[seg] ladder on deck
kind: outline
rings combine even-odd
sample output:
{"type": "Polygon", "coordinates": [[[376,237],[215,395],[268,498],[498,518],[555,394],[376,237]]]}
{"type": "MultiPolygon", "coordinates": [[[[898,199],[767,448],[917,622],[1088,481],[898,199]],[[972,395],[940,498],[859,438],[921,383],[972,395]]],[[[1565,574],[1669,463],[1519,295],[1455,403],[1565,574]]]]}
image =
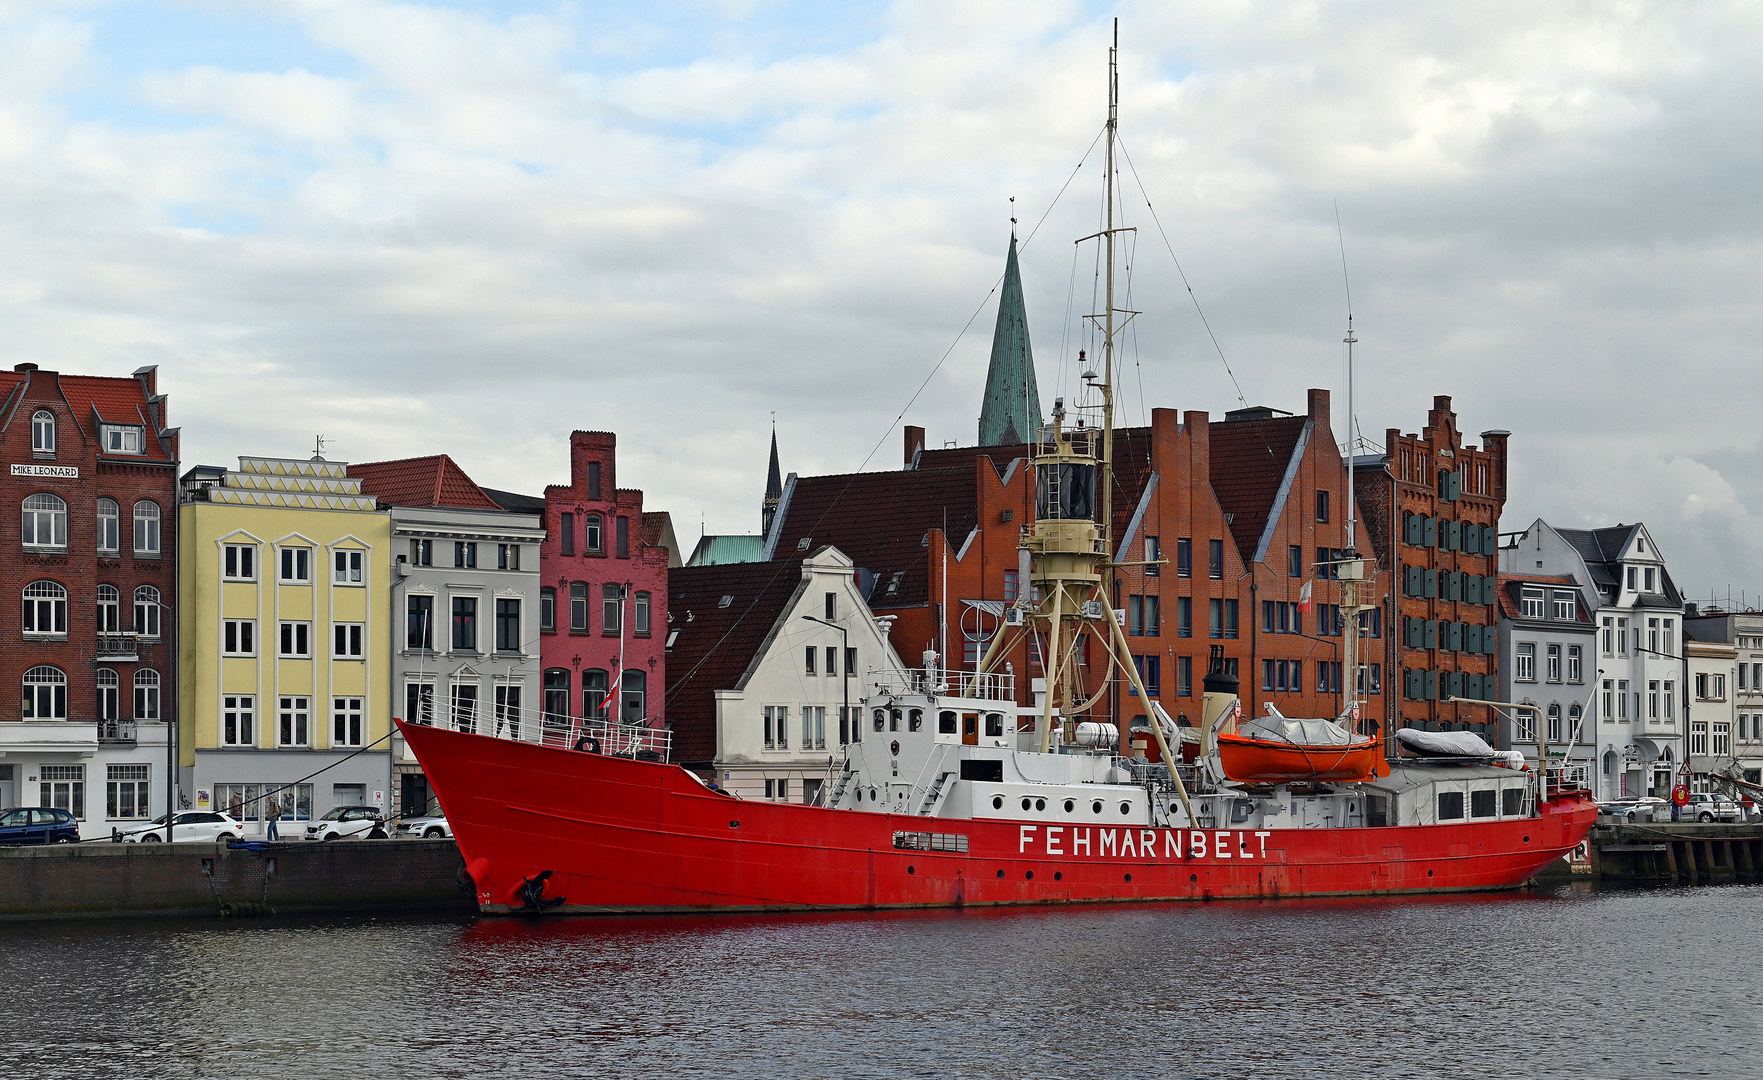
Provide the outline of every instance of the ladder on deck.
{"type": "Polygon", "coordinates": [[[949,780],[953,774],[947,771],[939,773],[937,778],[927,790],[924,798],[917,812],[921,816],[930,815],[934,810],[949,780]]]}
{"type": "Polygon", "coordinates": [[[826,807],[834,807],[838,805],[854,774],[847,762],[847,767],[842,771],[835,787],[829,800],[820,805],[826,807]]]}

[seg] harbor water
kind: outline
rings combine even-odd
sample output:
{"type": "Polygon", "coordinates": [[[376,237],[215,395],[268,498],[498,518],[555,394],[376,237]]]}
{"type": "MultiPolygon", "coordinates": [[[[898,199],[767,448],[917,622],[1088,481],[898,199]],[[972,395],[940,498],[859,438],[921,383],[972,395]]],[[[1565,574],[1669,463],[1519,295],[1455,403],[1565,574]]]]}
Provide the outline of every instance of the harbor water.
{"type": "Polygon", "coordinates": [[[0,926],[0,947],[12,1002],[0,1069],[6,1077],[700,1077],[1432,1077],[1732,1077],[1763,1074],[1763,1014],[1756,975],[1763,886],[1606,890],[1577,884],[1535,893],[1397,900],[1265,902],[781,916],[502,919],[148,920],[0,926]]]}

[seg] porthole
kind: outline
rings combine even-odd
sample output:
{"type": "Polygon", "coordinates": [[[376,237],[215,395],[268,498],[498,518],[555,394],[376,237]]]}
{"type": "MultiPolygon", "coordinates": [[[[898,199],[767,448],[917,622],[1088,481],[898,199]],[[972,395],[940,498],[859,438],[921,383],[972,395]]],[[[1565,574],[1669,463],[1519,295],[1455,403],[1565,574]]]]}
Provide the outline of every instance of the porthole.
{"type": "Polygon", "coordinates": [[[1530,836],[1527,835],[1523,837],[1523,843],[1529,843],[1531,839],[1530,836]]]}
{"type": "Polygon", "coordinates": [[[1001,869],[996,872],[997,878],[1002,879],[1005,875],[1005,870],[1001,869]]]}
{"type": "Polygon", "coordinates": [[[1191,874],[1189,879],[1190,883],[1197,883],[1197,874],[1191,874]]]}
{"type": "Polygon", "coordinates": [[[1062,881],[1062,872],[1056,871],[1054,875],[1055,881],[1062,881]]]}
{"type": "Polygon", "coordinates": [[[1075,808],[1075,801],[1071,799],[1065,799],[1063,806],[1064,810],[1067,814],[1073,812],[1075,808]]]}
{"type": "Polygon", "coordinates": [[[1101,800],[1095,800],[1092,805],[1092,809],[1093,813],[1098,814],[1102,813],[1103,808],[1103,804],[1101,800]]]}
{"type": "Polygon", "coordinates": [[[1034,805],[1036,811],[1044,811],[1046,806],[1046,800],[1043,798],[1037,798],[1034,805]]]}
{"type": "Polygon", "coordinates": [[[1027,797],[1023,797],[1021,800],[1021,808],[1024,812],[1030,810],[1032,803],[1031,799],[1027,797]]]}
{"type": "Polygon", "coordinates": [[[1132,874],[1128,873],[1124,875],[1124,881],[1127,883],[1131,883],[1132,879],[1132,874]]]}
{"type": "Polygon", "coordinates": [[[1430,869],[1427,871],[1427,875],[1430,879],[1434,875],[1434,871],[1430,869]]]}
{"type": "Polygon", "coordinates": [[[907,873],[910,875],[915,874],[915,866],[909,864],[906,869],[907,873]]]}
{"type": "Polygon", "coordinates": [[[1175,803],[1171,803],[1168,808],[1171,815],[1178,813],[1179,804],[1175,803]]]}
{"type": "Polygon", "coordinates": [[[1025,880],[1032,880],[1034,877],[1034,871],[1027,871],[1025,874],[1025,880]]]}
{"type": "Polygon", "coordinates": [[[728,823],[730,828],[739,828],[741,823],[737,820],[732,820],[728,823]]]}
{"type": "Polygon", "coordinates": [[[995,810],[1001,810],[1003,803],[1003,795],[995,795],[992,801],[992,805],[995,810]]]}
{"type": "Polygon", "coordinates": [[[1120,803],[1120,811],[1123,815],[1127,815],[1131,813],[1131,803],[1124,801],[1120,803]]]}

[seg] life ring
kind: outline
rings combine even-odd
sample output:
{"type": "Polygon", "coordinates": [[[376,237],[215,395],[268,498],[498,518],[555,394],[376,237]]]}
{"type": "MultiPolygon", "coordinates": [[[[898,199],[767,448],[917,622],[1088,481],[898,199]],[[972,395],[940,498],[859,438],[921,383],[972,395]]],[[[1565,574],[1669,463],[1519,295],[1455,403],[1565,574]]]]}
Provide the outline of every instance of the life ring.
{"type": "Polygon", "coordinates": [[[601,744],[599,740],[592,736],[582,736],[576,741],[575,748],[578,751],[584,751],[596,754],[601,753],[601,744]]]}

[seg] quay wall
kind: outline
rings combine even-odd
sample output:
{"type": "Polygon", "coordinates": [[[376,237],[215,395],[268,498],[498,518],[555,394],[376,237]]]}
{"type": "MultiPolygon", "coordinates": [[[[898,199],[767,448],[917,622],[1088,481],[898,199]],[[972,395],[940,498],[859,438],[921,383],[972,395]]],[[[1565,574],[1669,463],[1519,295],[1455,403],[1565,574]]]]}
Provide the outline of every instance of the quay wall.
{"type": "Polygon", "coordinates": [[[1587,838],[1592,874],[1600,880],[1661,883],[1680,885],[1763,881],[1763,824],[1599,824],[1587,838]]]}
{"type": "Polygon", "coordinates": [[[95,842],[34,847],[0,847],[0,921],[313,912],[406,911],[474,913],[473,899],[455,884],[462,861],[452,840],[319,841],[262,844],[263,850],[204,843],[119,844],[95,842]]]}

